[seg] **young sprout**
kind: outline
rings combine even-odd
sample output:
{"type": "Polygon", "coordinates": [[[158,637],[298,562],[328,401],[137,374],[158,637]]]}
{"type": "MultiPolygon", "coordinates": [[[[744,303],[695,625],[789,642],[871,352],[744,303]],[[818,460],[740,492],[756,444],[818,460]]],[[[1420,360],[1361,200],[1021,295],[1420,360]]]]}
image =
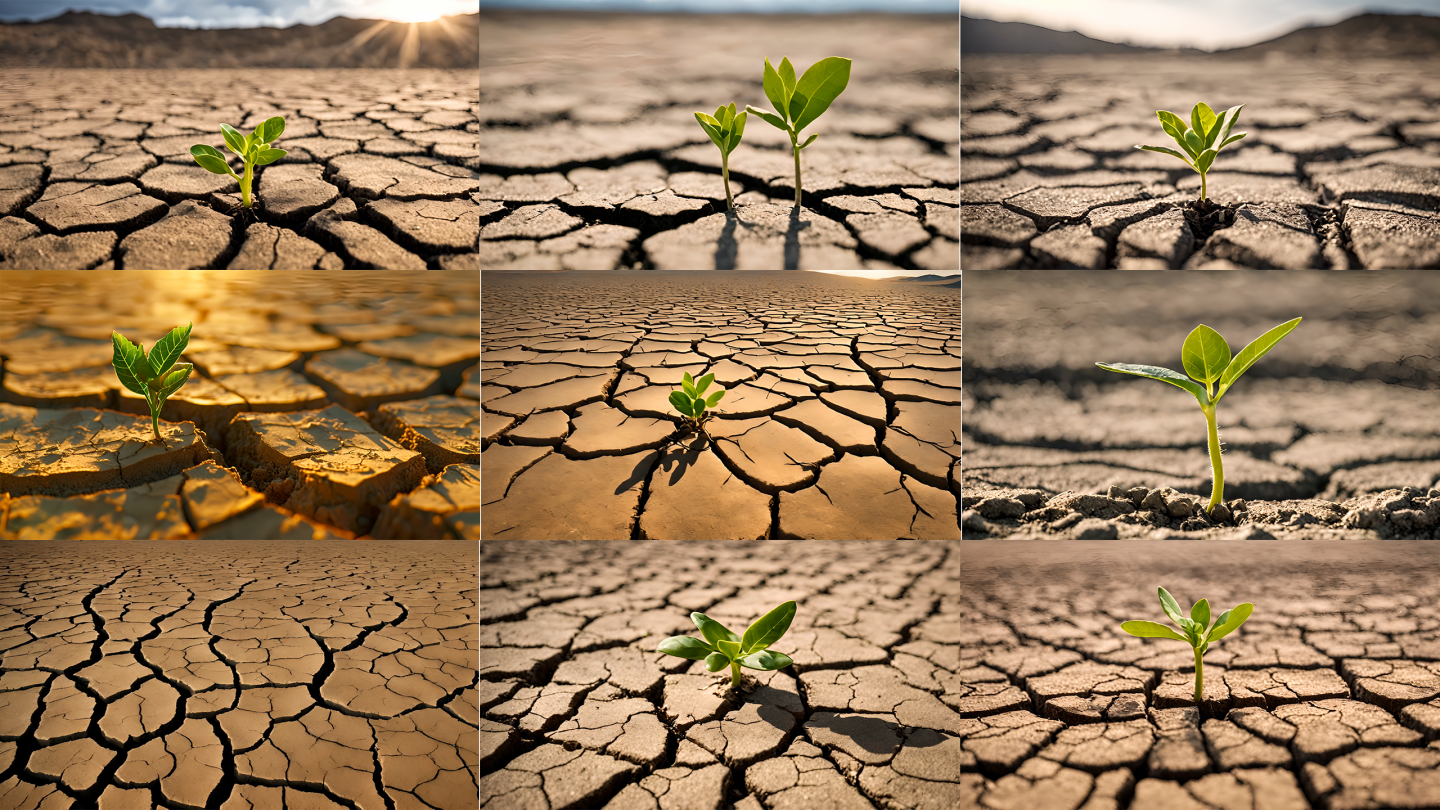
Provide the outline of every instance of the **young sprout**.
{"type": "Polygon", "coordinates": [[[1249,133],[1243,132],[1231,136],[1230,132],[1237,121],[1243,104],[1231,108],[1223,112],[1217,117],[1209,106],[1201,102],[1192,107],[1190,126],[1179,116],[1164,109],[1156,112],[1165,132],[1171,136],[1183,150],[1183,154],[1167,147],[1136,145],[1138,149],[1168,154],[1180,159],[1200,174],[1202,182],[1200,201],[1207,200],[1206,177],[1219,151],[1226,146],[1243,138],[1249,133]]]}
{"type": "Polygon", "coordinates": [[[728,156],[741,142],[747,118],[747,112],[743,111],[736,115],[736,105],[732,102],[727,106],[723,105],[717,108],[714,117],[698,111],[694,113],[696,119],[710,138],[720,150],[722,158],[722,173],[728,209],[733,210],[734,206],[728,181],[728,156]]]}
{"type": "Polygon", "coordinates": [[[222,152],[208,145],[200,144],[192,146],[190,150],[194,160],[203,168],[215,174],[226,174],[238,181],[241,190],[243,207],[252,208],[251,190],[254,167],[266,165],[274,162],[287,154],[286,150],[271,148],[271,144],[283,133],[285,126],[283,117],[277,116],[264,121],[250,136],[242,136],[239,131],[226,124],[221,124],[223,137],[229,149],[244,161],[243,175],[237,175],[228,165],[222,152]]]}
{"type": "Polygon", "coordinates": [[[788,655],[768,650],[769,646],[777,642],[789,629],[797,608],[796,601],[789,601],[779,605],[749,626],[741,638],[719,623],[698,612],[691,613],[692,621],[705,637],[706,642],[687,636],[676,636],[665,639],[657,648],[658,652],[692,660],[704,660],[708,672],[718,672],[727,666],[731,667],[731,687],[738,688],[741,683],[740,667],[763,671],[777,670],[794,663],[788,655]]]}
{"type": "Polygon", "coordinates": [[[1183,641],[1191,645],[1194,651],[1195,697],[1197,705],[1201,703],[1203,691],[1203,656],[1211,642],[1217,641],[1241,626],[1253,612],[1254,604],[1247,602],[1223,612],[1210,627],[1210,608],[1207,599],[1201,599],[1192,606],[1190,619],[1184,618],[1178,604],[1167,590],[1160,586],[1158,593],[1162,608],[1167,616],[1184,631],[1184,635],[1178,634],[1168,626],[1155,622],[1139,620],[1123,622],[1120,629],[1133,636],[1144,638],[1168,638],[1183,641]]]}
{"type": "Polygon", "coordinates": [[[669,400],[674,408],[689,420],[687,424],[694,428],[698,428],[703,420],[707,407],[712,408],[723,398],[726,392],[722,389],[718,389],[707,398],[703,395],[715,378],[713,373],[704,376],[696,383],[689,372],[684,372],[682,382],[683,390],[670,392],[669,400]]]}
{"type": "Polygon", "coordinates": [[[1208,426],[1208,443],[1213,479],[1212,494],[1206,511],[1213,515],[1223,499],[1224,477],[1216,418],[1216,407],[1220,399],[1240,377],[1301,322],[1302,318],[1296,318],[1267,331],[1232,358],[1229,346],[1217,331],[1203,324],[1196,327],[1187,337],[1182,346],[1182,363],[1189,377],[1164,367],[1118,363],[1095,363],[1099,367],[1112,371],[1160,380],[1189,391],[1198,401],[1208,426]]]}
{"type": "Polygon", "coordinates": [[[851,60],[843,57],[827,57],[813,64],[797,81],[794,69],[787,57],[782,59],[778,72],[765,58],[763,88],[767,97],[776,108],[778,114],[747,105],[747,111],[754,113],[773,126],[787,133],[792,143],[795,168],[795,208],[801,207],[801,175],[800,152],[815,141],[819,134],[812,134],[802,145],[798,140],[800,133],[828,109],[831,104],[847,87],[851,70],[851,60]]]}
{"type": "Polygon", "coordinates": [[[155,344],[147,357],[142,345],[132,343],[117,332],[112,332],[113,366],[120,381],[125,388],[145,398],[150,410],[155,441],[162,441],[158,426],[158,417],[166,399],[180,389],[190,377],[193,365],[176,363],[186,347],[193,323],[183,328],[177,326],[155,344]]]}

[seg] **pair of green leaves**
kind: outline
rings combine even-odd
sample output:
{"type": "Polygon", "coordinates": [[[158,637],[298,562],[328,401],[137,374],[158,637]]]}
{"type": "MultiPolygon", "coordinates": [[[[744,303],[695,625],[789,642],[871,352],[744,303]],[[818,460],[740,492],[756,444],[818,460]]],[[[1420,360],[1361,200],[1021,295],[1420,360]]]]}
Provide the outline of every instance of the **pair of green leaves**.
{"type": "Polygon", "coordinates": [[[1207,173],[1221,149],[1244,138],[1248,133],[1230,134],[1244,105],[1239,105],[1224,111],[1217,116],[1209,106],[1201,102],[1192,107],[1189,125],[1179,116],[1163,109],[1156,112],[1164,131],[1175,140],[1185,154],[1166,147],[1136,145],[1137,149],[1168,154],[1178,158],[1203,175],[1207,173]]]}
{"type": "Polygon", "coordinates": [[[728,105],[719,106],[713,116],[698,111],[694,113],[696,119],[724,156],[728,156],[741,142],[747,118],[747,112],[743,111],[736,115],[736,106],[733,102],[728,105]]]}
{"type": "MultiPolygon", "coordinates": [[[[283,117],[277,116],[266,120],[248,136],[244,136],[237,130],[227,124],[221,124],[222,134],[228,148],[249,165],[261,166],[273,163],[286,155],[286,150],[271,148],[270,144],[277,140],[284,131],[285,125],[283,117]]],[[[197,163],[210,172],[240,178],[229,168],[223,153],[208,145],[198,144],[191,147],[190,152],[197,163]]]]}
{"type": "Polygon", "coordinates": [[[1183,641],[1189,644],[1203,655],[1211,642],[1219,640],[1241,626],[1253,612],[1253,603],[1243,603],[1221,613],[1212,626],[1208,600],[1202,598],[1192,606],[1190,618],[1185,618],[1177,601],[1161,586],[1158,593],[1162,609],[1171,620],[1185,632],[1183,636],[1164,624],[1148,621],[1129,621],[1122,623],[1121,629],[1133,636],[1145,638],[1166,638],[1183,641]]]}
{"type": "Polygon", "coordinates": [[[1228,344],[1217,331],[1203,324],[1198,326],[1187,336],[1182,347],[1182,363],[1189,377],[1164,367],[1119,363],[1096,363],[1100,367],[1112,371],[1160,380],[1191,392],[1203,407],[1212,407],[1245,372],[1299,325],[1303,318],[1296,318],[1271,329],[1252,342],[1232,358],[1228,344]],[[1213,398],[1210,393],[1212,384],[1217,384],[1213,398]]]}
{"type": "Polygon", "coordinates": [[[789,601],[779,605],[750,625],[742,636],[738,636],[721,624],[698,612],[691,613],[691,619],[707,641],[703,641],[687,636],[673,636],[661,642],[656,651],[691,660],[704,660],[708,671],[716,672],[735,664],[750,669],[768,671],[778,670],[794,663],[788,655],[768,650],[769,646],[775,643],[788,631],[797,609],[796,601],[789,601]]]}
{"type": "MultiPolygon", "coordinates": [[[[787,58],[782,58],[778,71],[766,57],[762,82],[764,91],[778,114],[747,105],[747,111],[755,114],[773,126],[791,135],[792,143],[797,142],[798,134],[823,114],[848,85],[851,69],[851,60],[843,57],[827,57],[815,63],[797,80],[794,67],[787,58]]],[[[818,135],[813,133],[803,144],[797,144],[796,149],[803,149],[815,141],[818,135]]]]}
{"type": "Polygon", "coordinates": [[[671,391],[669,401],[681,414],[696,420],[702,417],[707,407],[712,408],[720,402],[726,392],[718,389],[707,398],[703,395],[715,378],[713,373],[704,375],[697,384],[689,372],[684,372],[682,381],[683,391],[671,391]]]}
{"type": "Polygon", "coordinates": [[[158,438],[158,415],[164,401],[187,382],[194,366],[190,364],[176,364],[188,344],[193,323],[183,327],[175,327],[154,345],[147,357],[142,344],[133,343],[117,332],[112,332],[113,364],[119,380],[125,388],[147,399],[158,438]]]}

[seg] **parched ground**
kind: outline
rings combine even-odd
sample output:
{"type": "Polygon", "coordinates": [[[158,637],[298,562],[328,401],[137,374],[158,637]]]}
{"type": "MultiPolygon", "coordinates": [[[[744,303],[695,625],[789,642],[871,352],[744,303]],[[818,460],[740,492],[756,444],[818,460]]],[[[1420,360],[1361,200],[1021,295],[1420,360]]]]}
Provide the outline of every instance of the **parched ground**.
{"type": "Polygon", "coordinates": [[[805,808],[955,808],[962,802],[960,730],[968,723],[956,712],[959,684],[958,543],[860,543],[530,544],[491,541],[481,556],[481,806],[484,810],[673,807],[694,810],[805,808]],[[708,674],[703,664],[654,652],[659,642],[670,635],[699,635],[688,616],[699,611],[737,631],[785,600],[799,603],[790,631],[771,648],[791,655],[794,665],[774,672],[746,671],[741,690],[731,691],[728,673],[708,674]]]}
{"type": "Polygon", "coordinates": [[[485,274],[483,287],[484,347],[480,368],[483,442],[482,537],[508,539],[959,539],[960,281],[892,282],[810,273],[706,273],[691,274],[485,274]],[[668,401],[688,372],[694,380],[713,373],[714,389],[727,391],[697,435],[668,401]]]}
{"type": "Polygon", "coordinates": [[[1426,808],[1440,805],[1440,542],[1346,542],[1082,543],[1050,542],[966,541],[961,575],[960,730],[961,801],[963,810],[1308,810],[1426,808]],[[1205,653],[1203,702],[1195,703],[1193,652],[1181,641],[1135,638],[1118,629],[1125,620],[1163,621],[1156,588],[1168,589],[1185,610],[1201,597],[1210,600],[1213,615],[1247,600],[1256,606],[1250,620],[1205,653]]]}
{"type": "Polygon", "coordinates": [[[1352,274],[1313,273],[1139,274],[1053,271],[972,275],[967,281],[972,335],[966,352],[963,520],[966,536],[1096,539],[1111,538],[1436,538],[1440,527],[1440,424],[1435,417],[1439,400],[1440,275],[1424,272],[1352,274]],[[1269,328],[1301,315],[1305,320],[1231,388],[1217,407],[1224,466],[1226,515],[1204,516],[1212,486],[1205,420],[1192,396],[1175,386],[1095,368],[1098,361],[1155,365],[1181,370],[1180,349],[1186,335],[1201,322],[1218,330],[1236,353],[1269,328]]]}
{"type": "Polygon", "coordinates": [[[452,544],[282,544],[242,543],[49,544],[41,555],[29,544],[0,544],[0,806],[11,808],[324,808],[465,810],[474,807],[478,775],[476,551],[452,544]]]}
{"type": "Polygon", "coordinates": [[[958,16],[851,14],[847,15],[599,14],[481,10],[480,88],[480,267],[528,270],[565,269],[751,270],[884,268],[955,269],[959,266],[958,176],[958,16]],[[787,55],[799,73],[828,55],[852,58],[850,85],[826,113],[805,131],[820,137],[801,153],[803,209],[794,210],[795,169],[788,135],[752,115],[727,164],[737,213],[727,213],[720,154],[693,116],[725,104],[771,109],[760,82],[766,56],[775,66],[787,55]]]}
{"type": "Polygon", "coordinates": [[[348,273],[339,288],[333,275],[321,272],[197,274],[181,271],[110,275],[63,271],[6,276],[0,329],[0,538],[12,540],[104,539],[477,538],[480,501],[479,292],[474,270],[403,277],[387,273],[348,273]],[[173,327],[194,323],[182,361],[195,366],[187,383],[166,401],[160,413],[161,443],[155,443],[148,404],[120,384],[113,367],[112,330],[149,348],[173,327]]]}
{"type": "Polygon", "coordinates": [[[1178,268],[1403,269],[1440,267],[1440,87],[1435,60],[1369,58],[1324,60],[1154,56],[966,56],[962,66],[963,197],[962,252],[966,269],[1049,267],[1152,269],[1178,268]],[[1249,136],[1221,151],[1207,180],[1209,198],[1228,209],[1203,216],[1188,209],[1199,196],[1200,176],[1173,156],[1136,150],[1138,144],[1175,147],[1156,119],[1156,110],[1169,110],[1186,119],[1198,100],[1219,111],[1245,103],[1235,131],[1249,136]]]}
{"type": "Polygon", "coordinates": [[[478,233],[476,83],[473,71],[411,70],[175,70],[0,69],[7,94],[0,106],[0,270],[174,269],[305,270],[316,269],[475,270],[478,233]],[[209,144],[225,154],[238,175],[244,164],[226,148],[219,125],[226,122],[248,136],[263,120],[284,116],[286,129],[273,146],[289,151],[279,162],[256,168],[252,191],[260,202],[244,210],[237,180],[203,170],[189,153],[193,144],[209,144]]]}

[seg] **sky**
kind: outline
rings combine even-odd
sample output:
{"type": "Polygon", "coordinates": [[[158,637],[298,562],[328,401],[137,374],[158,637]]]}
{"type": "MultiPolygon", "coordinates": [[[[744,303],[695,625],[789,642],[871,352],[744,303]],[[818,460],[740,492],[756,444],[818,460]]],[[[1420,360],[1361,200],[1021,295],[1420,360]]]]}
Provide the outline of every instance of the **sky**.
{"type": "Polygon", "coordinates": [[[484,0],[486,7],[545,9],[610,10],[657,12],[773,13],[836,13],[860,11],[915,12],[932,13],[955,13],[957,0],[484,0]]]}
{"type": "Polygon", "coordinates": [[[1102,40],[1157,47],[1189,47],[1212,50],[1251,45],[1281,36],[1309,23],[1327,26],[1364,12],[1440,15],[1440,0],[1377,0],[1369,3],[1346,0],[1116,0],[961,0],[961,13],[967,16],[1009,22],[1024,22],[1062,31],[1075,31],[1102,40]]]}
{"type": "Polygon", "coordinates": [[[23,20],[36,21],[56,17],[65,10],[86,11],[109,15],[136,13],[152,19],[159,27],[230,28],[270,26],[282,28],[297,24],[317,25],[338,16],[360,19],[378,19],[399,22],[424,22],[445,15],[476,13],[480,0],[0,0],[0,21],[11,22],[23,20]]]}

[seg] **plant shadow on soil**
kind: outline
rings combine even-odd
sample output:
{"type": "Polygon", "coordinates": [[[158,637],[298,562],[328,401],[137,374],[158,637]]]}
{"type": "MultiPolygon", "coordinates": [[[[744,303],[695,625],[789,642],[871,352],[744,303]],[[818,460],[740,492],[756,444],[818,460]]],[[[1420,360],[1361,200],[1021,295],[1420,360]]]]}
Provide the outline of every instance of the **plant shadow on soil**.
{"type": "MultiPolygon", "coordinates": [[[[888,755],[896,752],[900,728],[896,723],[876,717],[824,715],[816,712],[807,723],[818,728],[824,728],[849,739],[868,752],[888,755]]],[[[922,748],[937,745],[944,740],[940,735],[914,733],[924,729],[914,729],[913,733],[913,742],[907,742],[907,747],[922,748]]]]}

